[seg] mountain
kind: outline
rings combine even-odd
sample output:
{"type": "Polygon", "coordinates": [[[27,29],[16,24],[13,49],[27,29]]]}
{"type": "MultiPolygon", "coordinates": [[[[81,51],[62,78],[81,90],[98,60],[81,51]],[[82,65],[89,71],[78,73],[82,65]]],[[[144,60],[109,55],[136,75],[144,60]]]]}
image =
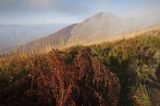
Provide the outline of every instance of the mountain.
{"type": "Polygon", "coordinates": [[[110,13],[107,13],[101,12],[92,16],[80,23],[71,25],[64,28],[57,32],[50,35],[46,37],[41,38],[26,45],[21,46],[19,49],[21,51],[27,51],[30,49],[32,49],[32,51],[45,51],[50,49],[51,48],[62,48],[78,44],[83,44],[83,45],[94,42],[104,40],[106,40],[113,37],[119,37],[123,34],[126,34],[132,32],[136,32],[150,27],[160,23],[157,23],[159,19],[160,18],[150,16],[146,17],[128,18],[124,18],[118,17],[110,13]]]}
{"type": "Polygon", "coordinates": [[[77,24],[71,31],[71,36],[70,43],[80,43],[77,41],[81,41],[81,43],[91,42],[91,40],[94,40],[100,38],[104,38],[104,37],[119,33],[119,32],[123,30],[124,29],[118,29],[119,27],[122,23],[122,19],[115,16],[109,13],[101,13],[103,12],[99,13],[95,15],[90,17],[81,23],[77,24]]]}
{"type": "MultiPolygon", "coordinates": [[[[71,31],[71,38],[69,43],[74,45],[76,43],[84,44],[89,42],[93,42],[97,40],[97,41],[100,40],[106,39],[117,36],[121,34],[126,34],[126,33],[139,31],[157,24],[157,20],[159,20],[159,18],[157,17],[149,16],[144,17],[128,18],[124,18],[118,17],[110,13],[105,13],[101,12],[96,14],[95,15],[90,17],[81,23],[77,24],[71,31]]],[[[159,22],[160,24],[160,21],[159,22]]]]}

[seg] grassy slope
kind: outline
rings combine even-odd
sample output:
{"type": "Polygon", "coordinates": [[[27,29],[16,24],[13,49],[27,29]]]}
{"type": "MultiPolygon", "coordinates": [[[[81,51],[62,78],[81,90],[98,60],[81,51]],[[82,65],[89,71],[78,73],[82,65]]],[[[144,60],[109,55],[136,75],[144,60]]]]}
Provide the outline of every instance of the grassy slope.
{"type": "MultiPolygon", "coordinates": [[[[139,36],[125,40],[125,39],[110,43],[105,43],[97,45],[93,45],[89,46],[92,50],[92,54],[91,56],[97,59],[106,66],[113,72],[117,75],[120,80],[120,83],[122,87],[120,95],[120,100],[119,104],[123,106],[135,105],[136,106],[159,106],[160,100],[160,60],[160,31],[158,28],[155,30],[151,30],[138,34],[139,36]]],[[[4,104],[8,103],[13,104],[21,104],[21,105],[29,103],[36,105],[41,102],[40,92],[38,91],[33,95],[29,97],[28,91],[32,88],[33,90],[33,81],[31,73],[35,70],[37,64],[41,66],[47,70],[49,66],[47,62],[48,56],[52,53],[47,53],[49,54],[37,55],[30,57],[24,55],[16,56],[11,57],[0,61],[0,100],[0,104],[4,104]]],[[[75,58],[79,51],[82,46],[77,46],[65,50],[60,53],[67,64],[73,64],[75,58]]]]}

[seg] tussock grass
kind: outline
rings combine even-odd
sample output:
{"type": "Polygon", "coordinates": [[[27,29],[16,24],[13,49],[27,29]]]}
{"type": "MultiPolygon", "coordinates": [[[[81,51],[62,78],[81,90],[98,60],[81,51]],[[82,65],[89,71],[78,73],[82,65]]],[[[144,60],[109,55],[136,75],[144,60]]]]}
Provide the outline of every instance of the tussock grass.
{"type": "Polygon", "coordinates": [[[133,86],[131,90],[132,93],[131,98],[133,102],[134,106],[153,106],[151,101],[150,94],[151,92],[144,86],[146,85],[139,85],[137,86],[133,86]]]}

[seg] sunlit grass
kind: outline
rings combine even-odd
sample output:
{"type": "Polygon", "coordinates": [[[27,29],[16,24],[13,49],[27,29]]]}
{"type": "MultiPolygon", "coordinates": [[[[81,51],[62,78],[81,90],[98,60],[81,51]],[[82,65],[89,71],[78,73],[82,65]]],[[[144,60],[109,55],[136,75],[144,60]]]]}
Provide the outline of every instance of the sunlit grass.
{"type": "MultiPolygon", "coordinates": [[[[74,80],[75,77],[79,78],[77,70],[81,70],[74,65],[79,65],[82,61],[81,68],[89,63],[84,62],[89,60],[85,59],[76,64],[75,60],[79,55],[80,50],[85,47],[85,45],[91,49],[91,53],[89,53],[89,57],[93,59],[91,63],[95,66],[94,69],[98,70],[101,65],[95,65],[97,62],[104,65],[107,69],[114,73],[119,78],[121,87],[120,100],[115,100],[121,106],[133,104],[136,106],[152,106],[152,104],[159,104],[159,95],[153,96],[151,91],[155,91],[154,94],[159,93],[159,84],[158,80],[160,79],[156,73],[159,71],[160,61],[160,34],[158,26],[157,28],[144,31],[145,32],[137,32],[133,34],[135,36],[132,38],[125,38],[125,37],[108,42],[98,41],[99,43],[88,44],[74,46],[70,45],[65,45],[62,37],[60,48],[55,56],[52,50],[53,47],[44,39],[45,45],[47,45],[45,49],[39,51],[39,47],[41,47],[38,42],[34,42],[36,46],[30,48],[30,52],[25,52],[27,50],[22,50],[23,52],[18,51],[18,47],[14,50],[13,54],[9,54],[0,56],[0,93],[4,93],[0,98],[0,103],[8,103],[7,99],[11,103],[20,101],[22,102],[19,98],[23,98],[25,102],[33,102],[26,97],[29,95],[37,97],[35,98],[42,97],[44,100],[44,97],[48,98],[52,98],[49,103],[56,98],[56,103],[61,104],[66,103],[66,99],[70,93],[71,89],[70,87],[77,89],[76,84],[71,83],[79,79],[74,80]],[[58,81],[53,84],[51,80],[58,81]],[[36,81],[40,81],[38,87],[36,81]],[[63,74],[61,75],[57,72],[62,72],[63,74]],[[52,91],[54,95],[50,95],[52,91]],[[52,76],[53,70],[55,72],[52,76]],[[52,89],[50,89],[55,87],[58,88],[52,89]],[[33,79],[35,78],[41,78],[39,79],[33,79]],[[58,94],[55,92],[60,92],[58,94]],[[52,87],[50,88],[50,84],[52,87]],[[37,88],[40,87],[41,89],[37,88]]],[[[99,90],[104,90],[104,85],[107,86],[104,81],[105,78],[100,77],[99,75],[103,76],[102,71],[96,71],[94,70],[97,76],[95,77],[92,76],[92,72],[85,76],[90,80],[86,80],[89,82],[95,78],[93,85],[89,85],[88,86],[86,82],[84,86],[93,87],[89,94],[95,92],[95,96],[99,97],[103,97],[102,92],[98,93],[95,91],[99,90]],[[99,87],[97,89],[95,85],[99,87]]],[[[37,101],[38,99],[34,101],[34,102],[39,103],[44,101],[37,101]]],[[[103,104],[105,99],[99,99],[103,104]]],[[[112,90],[115,90],[115,95],[117,95],[116,89],[112,88],[112,90]]],[[[78,96],[79,91],[77,90],[77,95],[73,96],[78,96]]],[[[85,55],[80,58],[78,59],[85,58],[85,55]]],[[[82,85],[85,81],[84,79],[81,83],[82,85]]],[[[93,67],[87,66],[87,68],[93,68],[93,67]]],[[[73,101],[69,101],[74,105],[73,101]]],[[[69,100],[73,100],[74,99],[69,98],[69,100]]]]}

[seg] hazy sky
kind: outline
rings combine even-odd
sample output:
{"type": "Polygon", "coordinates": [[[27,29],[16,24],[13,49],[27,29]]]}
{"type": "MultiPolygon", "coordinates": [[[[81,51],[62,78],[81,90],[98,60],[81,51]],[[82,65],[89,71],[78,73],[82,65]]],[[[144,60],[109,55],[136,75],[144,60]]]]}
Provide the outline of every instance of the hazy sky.
{"type": "Polygon", "coordinates": [[[160,13],[159,11],[160,9],[160,0],[0,0],[0,24],[19,24],[23,25],[28,24],[46,24],[50,23],[55,24],[69,24],[81,21],[89,16],[101,11],[111,12],[112,13],[119,16],[126,17],[136,16],[144,14],[156,13],[160,13]]]}

